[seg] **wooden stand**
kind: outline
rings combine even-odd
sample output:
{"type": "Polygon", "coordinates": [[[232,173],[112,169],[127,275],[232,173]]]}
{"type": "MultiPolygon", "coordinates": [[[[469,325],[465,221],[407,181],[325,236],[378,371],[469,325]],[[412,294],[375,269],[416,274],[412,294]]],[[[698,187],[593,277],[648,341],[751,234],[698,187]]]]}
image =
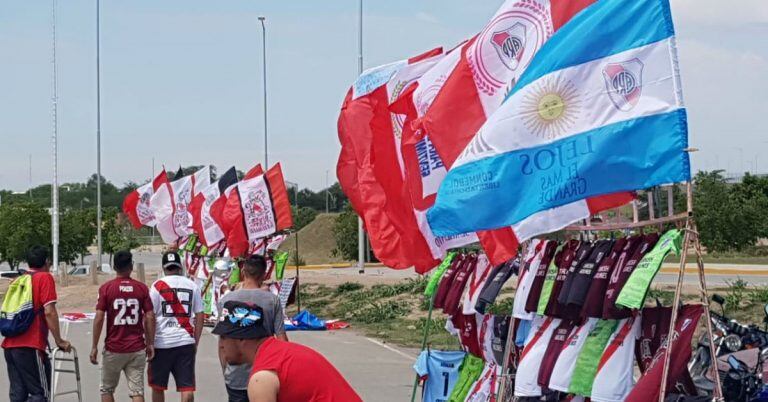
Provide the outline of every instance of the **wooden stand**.
{"type": "MultiPolygon", "coordinates": [[[[671,316],[670,331],[674,331],[678,315],[688,253],[692,247],[696,256],[698,272],[700,302],[705,307],[706,329],[709,340],[713,339],[712,326],[710,317],[709,300],[705,276],[701,245],[693,214],[693,207],[692,184],[686,182],[687,213],[674,214],[674,202],[672,198],[673,191],[671,186],[667,188],[668,200],[667,210],[669,216],[656,218],[652,198],[649,192],[648,205],[649,211],[647,220],[640,221],[637,203],[633,202],[633,217],[632,222],[622,222],[574,225],[566,227],[565,231],[578,232],[614,231],[650,227],[661,227],[666,224],[675,224],[684,231],[684,236],[671,316]]],[[[513,335],[511,329],[506,342],[507,346],[503,372],[499,387],[498,401],[502,402],[510,400],[510,396],[505,393],[509,376],[506,372],[513,340],[513,335]]],[[[668,345],[665,352],[662,381],[660,391],[659,402],[663,402],[666,392],[666,385],[669,374],[670,355],[673,342],[679,337],[678,333],[667,337],[668,345]]],[[[709,342],[710,352],[713,357],[713,364],[711,368],[715,385],[713,398],[718,401],[722,400],[722,390],[718,371],[714,363],[716,354],[714,342],[709,342]]]]}

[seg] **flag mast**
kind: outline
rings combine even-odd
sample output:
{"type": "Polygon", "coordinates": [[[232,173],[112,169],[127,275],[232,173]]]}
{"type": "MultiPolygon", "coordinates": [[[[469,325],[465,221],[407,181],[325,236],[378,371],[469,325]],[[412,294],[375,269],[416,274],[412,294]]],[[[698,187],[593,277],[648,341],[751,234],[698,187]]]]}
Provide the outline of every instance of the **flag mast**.
{"type": "Polygon", "coordinates": [[[56,50],[57,46],[56,29],[56,8],[57,0],[52,0],[52,72],[53,76],[52,89],[52,114],[53,122],[52,145],[53,172],[51,194],[51,216],[52,252],[52,263],[53,269],[58,269],[59,257],[59,230],[58,167],[58,149],[57,138],[58,130],[57,107],[58,98],[57,93],[57,65],[56,50]]]}
{"type": "Polygon", "coordinates": [[[101,113],[100,94],[100,0],[96,0],[96,100],[96,133],[97,155],[97,246],[97,251],[98,255],[97,259],[98,265],[97,270],[102,270],[102,256],[103,252],[102,235],[102,218],[101,169],[101,120],[100,111],[101,113]]]}
{"type": "MultiPolygon", "coordinates": [[[[360,275],[364,273],[365,265],[364,267],[365,259],[365,232],[362,218],[358,216],[358,266],[360,275]]],[[[358,36],[358,76],[362,74],[363,70],[363,0],[359,0],[358,29],[359,27],[358,36]]]]}

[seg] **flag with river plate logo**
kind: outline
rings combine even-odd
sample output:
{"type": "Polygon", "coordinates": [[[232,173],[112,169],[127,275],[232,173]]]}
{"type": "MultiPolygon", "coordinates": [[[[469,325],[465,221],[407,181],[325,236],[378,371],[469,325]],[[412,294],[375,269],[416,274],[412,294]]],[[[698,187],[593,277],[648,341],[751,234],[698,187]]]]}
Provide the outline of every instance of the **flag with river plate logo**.
{"type": "Polygon", "coordinates": [[[683,105],[673,24],[668,0],[637,0],[632,2],[598,1],[575,16],[544,43],[501,106],[482,126],[451,167],[438,192],[434,207],[428,213],[428,221],[434,232],[443,236],[514,225],[537,213],[566,205],[589,212],[588,198],[617,192],[643,189],[658,185],[690,180],[690,160],[685,150],[688,145],[687,118],[683,105]]]}

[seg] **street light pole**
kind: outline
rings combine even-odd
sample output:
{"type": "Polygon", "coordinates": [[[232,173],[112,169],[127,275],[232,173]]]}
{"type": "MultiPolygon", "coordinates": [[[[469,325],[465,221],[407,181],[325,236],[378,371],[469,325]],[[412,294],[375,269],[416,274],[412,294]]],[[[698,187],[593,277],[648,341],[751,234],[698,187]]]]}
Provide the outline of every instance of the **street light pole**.
{"type": "MultiPolygon", "coordinates": [[[[365,268],[365,232],[362,218],[358,216],[358,265],[359,273],[363,275],[365,268]]],[[[363,0],[359,0],[359,12],[358,19],[359,23],[358,38],[358,76],[362,74],[363,70],[363,0]]]]}
{"type": "Polygon", "coordinates": [[[267,73],[266,50],[266,39],[265,16],[259,16],[258,19],[261,23],[262,30],[263,70],[263,103],[264,113],[263,117],[264,125],[264,169],[269,169],[268,156],[267,114],[267,73]]]}
{"type": "Polygon", "coordinates": [[[97,192],[96,196],[97,228],[97,253],[98,271],[102,266],[103,243],[102,242],[102,205],[101,182],[101,118],[100,114],[101,110],[100,81],[100,0],[96,0],[96,134],[97,156],[97,192]]]}
{"type": "Polygon", "coordinates": [[[52,90],[52,103],[53,131],[52,136],[53,170],[51,198],[52,206],[51,210],[52,228],[52,265],[53,269],[58,269],[59,259],[59,229],[58,166],[58,149],[57,138],[58,130],[57,107],[58,98],[57,95],[57,65],[56,50],[57,46],[56,29],[56,10],[57,0],[52,0],[52,71],[53,75],[52,90]]]}

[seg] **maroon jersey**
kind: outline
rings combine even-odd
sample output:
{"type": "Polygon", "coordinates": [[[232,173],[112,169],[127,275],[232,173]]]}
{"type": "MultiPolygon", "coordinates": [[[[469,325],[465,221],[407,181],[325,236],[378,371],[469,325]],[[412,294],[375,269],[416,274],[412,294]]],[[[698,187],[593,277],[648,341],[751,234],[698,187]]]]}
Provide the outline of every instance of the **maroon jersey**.
{"type": "Polygon", "coordinates": [[[530,312],[536,312],[543,285],[550,263],[554,257],[558,245],[556,241],[548,241],[542,258],[540,263],[534,271],[532,268],[528,275],[533,274],[535,275],[529,291],[525,306],[525,311],[530,312]]]}
{"type": "Polygon", "coordinates": [[[548,387],[553,370],[559,356],[566,342],[575,326],[573,321],[563,320],[557,328],[550,339],[539,370],[538,379],[538,385],[542,387],[548,387]]]}
{"type": "Polygon", "coordinates": [[[582,311],[582,318],[588,318],[593,317],[598,318],[602,317],[603,305],[603,301],[608,283],[609,277],[619,258],[618,258],[628,241],[626,238],[621,238],[615,242],[611,251],[607,257],[601,262],[591,281],[582,311]]]}
{"type": "Polygon", "coordinates": [[[569,264],[564,263],[558,272],[549,305],[553,306],[552,317],[574,319],[578,318],[579,308],[570,308],[566,305],[565,300],[570,290],[575,272],[588,258],[593,248],[593,244],[585,241],[580,243],[578,247],[572,255],[569,264]]]}
{"type": "Polygon", "coordinates": [[[641,373],[644,373],[651,364],[656,353],[666,339],[668,333],[671,320],[671,307],[646,307],[642,312],[641,333],[636,345],[635,351],[636,357],[641,373]]]}
{"type": "Polygon", "coordinates": [[[478,340],[479,331],[478,330],[477,316],[475,314],[467,315],[462,314],[460,312],[451,317],[451,322],[456,330],[458,330],[460,342],[465,350],[467,352],[477,357],[483,358],[483,351],[478,340]]]}
{"type": "Polygon", "coordinates": [[[567,275],[569,267],[575,258],[580,242],[576,240],[570,240],[556,257],[556,265],[558,269],[557,275],[555,279],[545,311],[545,316],[560,317],[560,310],[557,299],[567,275]]]}
{"type": "Polygon", "coordinates": [[[105,349],[110,352],[117,353],[130,353],[142,350],[146,347],[144,335],[144,313],[153,310],[148,288],[145,284],[130,278],[116,278],[100,286],[96,310],[106,312],[107,331],[105,341],[105,349]]]}
{"type": "Polygon", "coordinates": [[[444,314],[453,315],[459,311],[459,304],[461,301],[464,290],[470,278],[470,274],[475,268],[478,262],[477,255],[471,255],[467,257],[467,261],[457,273],[451,284],[443,305],[444,314]]]}
{"type": "Polygon", "coordinates": [[[458,272],[462,267],[466,260],[465,255],[461,254],[456,257],[444,274],[438,287],[438,289],[435,295],[434,308],[443,308],[445,300],[455,277],[458,272]]]}
{"type": "Polygon", "coordinates": [[[654,247],[659,238],[658,233],[653,233],[644,236],[630,258],[625,261],[623,265],[617,266],[613,271],[606,291],[603,309],[603,319],[623,319],[631,316],[631,310],[622,308],[616,308],[615,303],[621,290],[633,271],[644,255],[654,247]]]}

